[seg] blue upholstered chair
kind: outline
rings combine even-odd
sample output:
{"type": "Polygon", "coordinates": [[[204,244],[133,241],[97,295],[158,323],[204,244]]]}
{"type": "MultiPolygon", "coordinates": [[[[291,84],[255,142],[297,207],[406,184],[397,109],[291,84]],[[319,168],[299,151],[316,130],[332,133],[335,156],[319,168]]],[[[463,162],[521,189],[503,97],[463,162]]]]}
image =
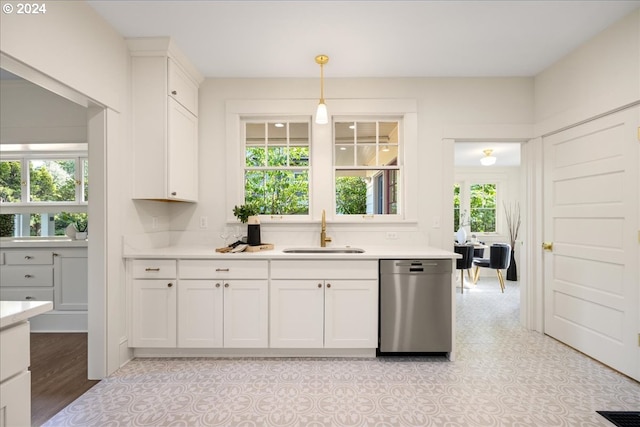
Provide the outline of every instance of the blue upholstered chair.
{"type": "Polygon", "coordinates": [[[502,292],[504,292],[505,287],[503,273],[500,271],[508,268],[510,263],[510,256],[511,248],[509,244],[501,243],[495,243],[490,246],[489,258],[477,258],[473,259],[473,265],[475,266],[474,277],[474,283],[476,283],[479,277],[479,267],[495,269],[496,271],[502,292]]]}

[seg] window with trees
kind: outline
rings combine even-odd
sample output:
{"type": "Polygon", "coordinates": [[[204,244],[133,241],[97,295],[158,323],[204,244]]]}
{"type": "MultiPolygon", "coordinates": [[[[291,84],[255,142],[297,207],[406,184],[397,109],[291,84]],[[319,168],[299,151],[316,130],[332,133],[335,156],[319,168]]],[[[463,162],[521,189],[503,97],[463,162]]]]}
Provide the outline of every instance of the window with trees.
{"type": "Polygon", "coordinates": [[[282,121],[244,120],[244,145],[245,149],[244,170],[244,203],[256,208],[259,214],[282,215],[308,215],[310,194],[309,186],[310,158],[310,127],[309,118],[302,120],[282,121]]]}
{"type": "Polygon", "coordinates": [[[400,161],[400,120],[390,120],[362,119],[364,120],[348,121],[336,120],[334,124],[334,170],[336,215],[394,215],[399,214],[400,179],[402,168],[400,161]]]}
{"type": "Polygon", "coordinates": [[[469,226],[472,233],[493,233],[497,231],[496,223],[497,213],[497,197],[498,195],[496,183],[472,183],[466,186],[456,183],[453,190],[454,194],[454,231],[463,226],[469,226]]]}
{"type": "Polygon", "coordinates": [[[64,156],[13,157],[0,160],[0,202],[2,206],[2,214],[0,214],[0,236],[49,236],[64,235],[66,227],[70,224],[86,224],[87,220],[86,208],[88,200],[88,157],[64,155],[64,156]]]}

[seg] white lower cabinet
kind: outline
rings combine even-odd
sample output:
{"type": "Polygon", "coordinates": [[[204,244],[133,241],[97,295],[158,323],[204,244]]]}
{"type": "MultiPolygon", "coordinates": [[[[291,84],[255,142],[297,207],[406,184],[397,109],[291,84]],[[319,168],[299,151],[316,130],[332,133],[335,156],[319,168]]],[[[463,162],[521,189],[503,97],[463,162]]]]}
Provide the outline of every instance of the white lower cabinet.
{"type": "Polygon", "coordinates": [[[218,260],[179,260],[178,307],[177,319],[178,325],[178,347],[187,348],[266,348],[268,344],[268,261],[218,260]]]}
{"type": "Polygon", "coordinates": [[[178,347],[187,348],[266,348],[268,344],[268,280],[210,280],[180,280],[178,290],[178,347]]]}
{"type": "Polygon", "coordinates": [[[164,348],[176,347],[176,303],[177,299],[176,280],[162,279],[137,279],[133,281],[132,304],[132,340],[131,344],[133,347],[164,348]]]}
{"type": "Polygon", "coordinates": [[[270,347],[277,348],[377,348],[377,318],[378,296],[377,261],[272,261],[270,293],[270,347]],[[301,277],[292,280],[288,277],[301,277]]]}

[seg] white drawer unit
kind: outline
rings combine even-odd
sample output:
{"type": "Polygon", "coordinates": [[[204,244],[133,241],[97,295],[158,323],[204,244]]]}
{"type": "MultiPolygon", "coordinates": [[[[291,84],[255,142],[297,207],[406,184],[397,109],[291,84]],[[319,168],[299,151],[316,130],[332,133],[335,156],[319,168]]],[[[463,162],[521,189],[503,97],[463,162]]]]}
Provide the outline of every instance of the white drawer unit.
{"type": "Polygon", "coordinates": [[[53,263],[54,252],[50,251],[29,251],[18,250],[14,251],[5,251],[4,255],[5,265],[52,265],[53,263]]]}
{"type": "Polygon", "coordinates": [[[276,260],[271,262],[271,279],[289,279],[298,278],[321,279],[378,279],[378,261],[374,260],[335,260],[331,261],[327,260],[276,260]]]}
{"type": "Polygon", "coordinates": [[[179,260],[179,277],[182,279],[224,279],[228,278],[241,279],[267,279],[269,275],[268,261],[220,260],[179,260]]]}
{"type": "Polygon", "coordinates": [[[13,266],[5,265],[0,270],[0,287],[20,287],[24,286],[43,287],[53,286],[53,266],[41,265],[19,265],[13,266]]]}
{"type": "Polygon", "coordinates": [[[176,260],[164,260],[152,259],[146,260],[133,260],[132,267],[133,278],[138,279],[173,279],[177,277],[176,260]]]}
{"type": "Polygon", "coordinates": [[[0,288],[0,300],[11,301],[54,301],[54,292],[53,288],[49,289],[42,289],[26,287],[21,289],[11,288],[0,288]]]}

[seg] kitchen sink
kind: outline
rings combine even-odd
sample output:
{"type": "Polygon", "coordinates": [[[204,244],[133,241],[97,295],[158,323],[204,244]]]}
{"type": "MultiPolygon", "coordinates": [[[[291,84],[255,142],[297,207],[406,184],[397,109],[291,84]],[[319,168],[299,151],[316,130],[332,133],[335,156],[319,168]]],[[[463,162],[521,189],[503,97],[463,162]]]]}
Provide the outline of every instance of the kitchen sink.
{"type": "Polygon", "coordinates": [[[283,253],[313,254],[331,253],[352,254],[357,254],[366,252],[365,250],[358,248],[353,248],[349,247],[343,248],[314,247],[312,248],[287,248],[282,250],[283,253]]]}

